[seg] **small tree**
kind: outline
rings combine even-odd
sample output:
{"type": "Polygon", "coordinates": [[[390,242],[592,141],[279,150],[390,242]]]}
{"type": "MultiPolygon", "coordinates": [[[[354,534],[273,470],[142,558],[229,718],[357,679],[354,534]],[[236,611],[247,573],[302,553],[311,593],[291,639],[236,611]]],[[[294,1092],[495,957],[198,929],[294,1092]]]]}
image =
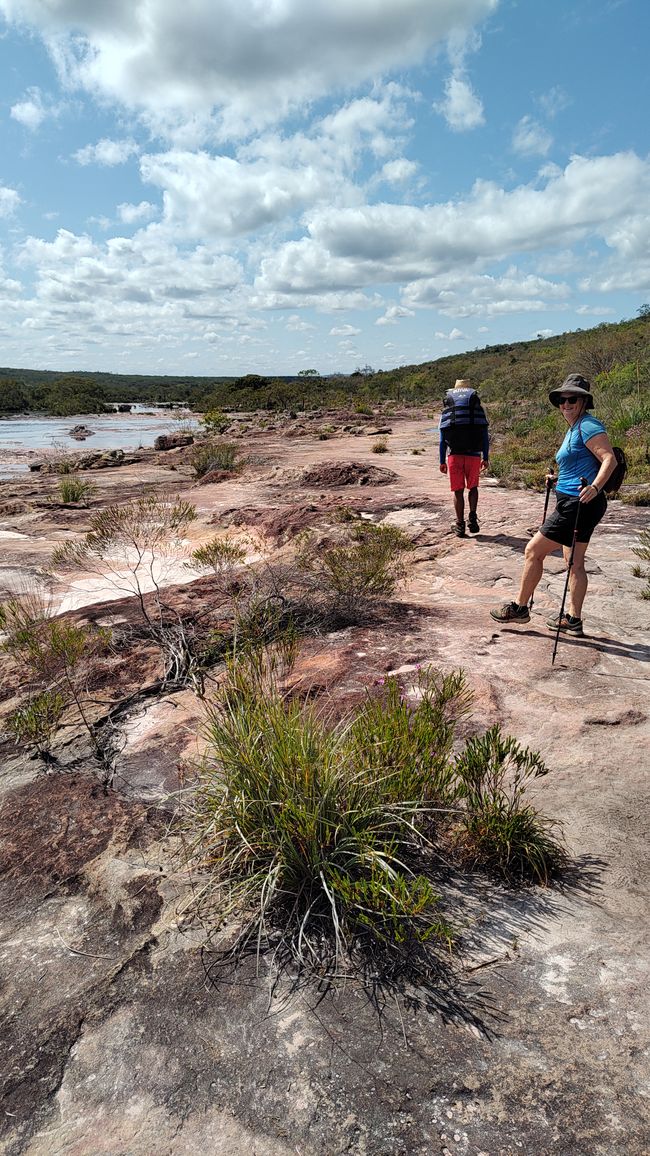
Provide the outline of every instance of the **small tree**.
{"type": "Polygon", "coordinates": [[[67,543],[54,551],[50,564],[54,571],[83,570],[102,578],[109,588],[136,599],[142,620],[150,636],[159,646],[164,658],[164,679],[179,679],[186,669],[190,658],[185,634],[179,617],[164,605],[162,590],[171,579],[174,567],[179,566],[187,553],[182,539],[189,526],[196,518],[196,507],[181,498],[165,500],[150,496],[122,505],[109,506],[93,515],[90,530],[80,541],[67,543]]]}

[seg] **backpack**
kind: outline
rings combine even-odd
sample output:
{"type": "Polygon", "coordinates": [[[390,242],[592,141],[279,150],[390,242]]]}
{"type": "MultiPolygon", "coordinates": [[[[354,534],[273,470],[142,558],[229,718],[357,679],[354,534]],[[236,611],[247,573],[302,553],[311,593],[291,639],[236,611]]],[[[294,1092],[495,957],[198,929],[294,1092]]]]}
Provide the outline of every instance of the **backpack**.
{"type": "Polygon", "coordinates": [[[606,495],[611,495],[617,493],[620,489],[624,481],[627,471],[627,463],[625,454],[621,447],[614,446],[613,449],[617,464],[607,481],[602,488],[606,495]]]}
{"type": "MultiPolygon", "coordinates": [[[[608,496],[615,494],[619,491],[623,483],[628,469],[626,456],[622,448],[614,445],[612,448],[616,459],[616,465],[606,482],[602,487],[602,491],[608,496]]],[[[578,427],[579,436],[583,446],[588,449],[583,440],[580,426],[581,418],[578,427]]],[[[600,462],[596,455],[592,455],[595,459],[600,467],[600,462]]]]}
{"type": "Polygon", "coordinates": [[[443,403],[443,409],[440,420],[440,430],[444,432],[444,439],[451,454],[475,454],[482,451],[484,430],[488,427],[487,418],[476,390],[470,387],[455,387],[446,392],[443,403]]]}

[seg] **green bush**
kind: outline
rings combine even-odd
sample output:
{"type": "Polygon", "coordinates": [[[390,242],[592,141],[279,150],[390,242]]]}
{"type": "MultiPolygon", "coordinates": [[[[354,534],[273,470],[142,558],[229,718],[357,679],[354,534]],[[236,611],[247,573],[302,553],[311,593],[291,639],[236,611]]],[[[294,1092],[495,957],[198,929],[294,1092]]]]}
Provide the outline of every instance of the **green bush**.
{"type": "Polygon", "coordinates": [[[346,542],[317,546],[313,535],[302,535],[296,557],[296,564],[299,571],[313,575],[317,580],[317,586],[321,593],[335,602],[342,613],[352,615],[374,600],[391,596],[399,582],[406,577],[405,554],[413,548],[411,540],[396,527],[354,524],[346,542]]]}
{"type": "Polygon", "coordinates": [[[7,725],[9,732],[13,735],[15,742],[34,747],[39,755],[44,757],[49,753],[51,741],[66,707],[65,697],[57,692],[46,690],[37,694],[26,704],[16,709],[8,718],[7,725]]]}
{"type": "Polygon", "coordinates": [[[236,469],[240,451],[236,443],[212,441],[195,444],[189,454],[189,461],[198,479],[215,470],[232,471],[236,469]]]}
{"type": "Polygon", "coordinates": [[[460,825],[462,852],[472,865],[479,865],[495,871],[507,878],[545,883],[566,864],[566,853],[553,833],[554,823],[541,817],[533,807],[524,801],[527,779],[547,774],[547,769],[538,752],[520,746],[512,736],[502,736],[499,726],[494,726],[482,737],[471,738],[455,763],[457,797],[465,801],[465,809],[460,825]]]}
{"type": "Polygon", "coordinates": [[[226,680],[208,712],[208,745],[190,824],[192,862],[203,870],[203,886],[196,891],[204,915],[216,926],[236,920],[239,932],[230,949],[234,954],[273,935],[299,964],[320,971],[324,965],[347,966],[358,950],[379,945],[390,954],[421,943],[451,944],[454,932],[438,910],[442,882],[452,858],[498,870],[507,879],[547,882],[567,858],[545,819],[522,799],[526,780],[532,775],[546,773],[540,758],[494,728],[482,739],[470,740],[456,760],[452,753],[456,722],[469,708],[470,696],[462,673],[419,672],[414,696],[405,696],[392,678],[347,720],[330,726],[311,708],[281,692],[292,659],[266,648],[245,652],[228,663],[226,680]]]}
{"type": "Polygon", "coordinates": [[[61,478],[58,484],[57,491],[60,502],[64,504],[75,503],[87,504],[95,492],[95,488],[93,484],[78,477],[74,476],[67,476],[61,478]]]}
{"type": "Polygon", "coordinates": [[[381,454],[389,452],[387,441],[384,437],[374,442],[371,447],[371,452],[378,454],[381,454]]]}

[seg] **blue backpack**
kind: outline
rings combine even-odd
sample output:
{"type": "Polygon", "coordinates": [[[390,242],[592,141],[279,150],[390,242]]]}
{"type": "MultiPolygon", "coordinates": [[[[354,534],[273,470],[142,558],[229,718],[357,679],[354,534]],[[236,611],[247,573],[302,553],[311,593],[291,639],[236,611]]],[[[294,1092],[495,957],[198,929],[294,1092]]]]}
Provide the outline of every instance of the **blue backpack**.
{"type": "Polygon", "coordinates": [[[483,444],[483,432],[488,426],[487,418],[476,390],[470,387],[455,387],[446,391],[440,422],[440,428],[444,433],[445,440],[452,454],[473,454],[481,452],[483,444]]]}

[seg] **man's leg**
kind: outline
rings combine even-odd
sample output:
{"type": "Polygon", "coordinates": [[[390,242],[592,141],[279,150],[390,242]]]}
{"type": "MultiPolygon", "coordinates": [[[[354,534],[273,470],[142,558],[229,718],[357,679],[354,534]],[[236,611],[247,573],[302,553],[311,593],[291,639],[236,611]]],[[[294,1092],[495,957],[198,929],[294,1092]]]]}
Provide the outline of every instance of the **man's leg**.
{"type": "Polygon", "coordinates": [[[462,524],[464,521],[464,510],[465,506],[464,499],[464,489],[453,491],[454,511],[455,509],[456,520],[458,524],[462,524]]]}
{"type": "Polygon", "coordinates": [[[468,493],[469,507],[470,515],[476,515],[477,510],[479,493],[478,486],[476,486],[469,489],[468,493]]]}

